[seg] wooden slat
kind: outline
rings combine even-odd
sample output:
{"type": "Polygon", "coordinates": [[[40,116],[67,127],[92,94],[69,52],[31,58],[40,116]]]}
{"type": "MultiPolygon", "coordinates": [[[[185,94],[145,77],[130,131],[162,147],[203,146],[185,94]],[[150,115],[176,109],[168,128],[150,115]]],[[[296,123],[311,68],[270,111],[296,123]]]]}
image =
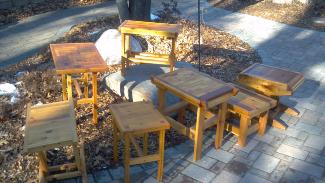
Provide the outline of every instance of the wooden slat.
{"type": "Polygon", "coordinates": [[[83,94],[81,90],[81,88],[77,80],[75,79],[73,79],[73,83],[75,87],[79,98],[80,98],[84,95],[83,94]]]}
{"type": "Polygon", "coordinates": [[[158,64],[169,65],[170,64],[168,59],[160,58],[153,59],[147,58],[137,58],[129,57],[131,58],[127,58],[131,61],[137,63],[143,63],[154,64],[158,64]]]}
{"type": "Polygon", "coordinates": [[[193,140],[195,135],[195,129],[188,128],[184,125],[180,123],[172,118],[167,116],[166,118],[171,125],[173,129],[177,131],[179,133],[188,137],[193,140]]]}
{"type": "Polygon", "coordinates": [[[188,104],[188,103],[184,101],[180,101],[182,102],[179,102],[166,108],[165,108],[163,113],[166,115],[170,115],[170,114],[179,110],[183,108],[186,108],[188,104]]]}
{"type": "Polygon", "coordinates": [[[146,163],[156,161],[158,161],[160,158],[159,154],[155,154],[153,155],[149,155],[141,157],[133,158],[130,159],[130,165],[133,165],[146,163]]]}
{"type": "Polygon", "coordinates": [[[52,166],[48,167],[49,172],[58,171],[68,171],[75,170],[77,167],[75,163],[65,163],[67,164],[52,166]]]}
{"type": "Polygon", "coordinates": [[[139,156],[143,156],[144,155],[142,150],[140,146],[137,142],[135,138],[131,135],[129,135],[130,140],[133,145],[134,146],[136,151],[138,155],[139,156]]]}
{"type": "Polygon", "coordinates": [[[50,181],[55,180],[59,180],[71,178],[79,176],[81,176],[81,172],[79,171],[74,171],[72,172],[68,172],[57,174],[47,176],[47,180],[50,181]]]}

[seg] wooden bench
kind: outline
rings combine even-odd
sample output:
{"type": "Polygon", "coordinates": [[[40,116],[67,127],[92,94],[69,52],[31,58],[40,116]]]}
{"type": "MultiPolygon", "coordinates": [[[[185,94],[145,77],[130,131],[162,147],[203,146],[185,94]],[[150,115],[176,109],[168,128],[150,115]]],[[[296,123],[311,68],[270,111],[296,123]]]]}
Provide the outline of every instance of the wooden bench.
{"type": "Polygon", "coordinates": [[[165,130],[170,128],[170,125],[165,118],[151,103],[147,102],[136,102],[134,103],[126,103],[116,104],[110,105],[111,113],[113,117],[113,125],[114,143],[113,152],[114,162],[117,162],[118,158],[118,140],[121,136],[124,140],[124,164],[125,172],[124,181],[127,183],[130,181],[129,174],[130,169],[130,165],[141,164],[156,161],[158,162],[158,170],[157,177],[158,181],[162,181],[163,174],[164,154],[165,134],[165,130]],[[159,152],[156,154],[152,154],[148,155],[148,133],[159,133],[159,152]],[[130,158],[130,141],[134,146],[135,150],[136,150],[139,157],[134,158],[130,158]],[[142,135],[143,139],[143,151],[137,142],[135,138],[142,135]]]}
{"type": "Polygon", "coordinates": [[[276,100],[256,93],[253,91],[244,88],[237,85],[234,85],[239,91],[236,96],[231,97],[228,103],[228,111],[233,114],[240,116],[240,125],[232,123],[228,120],[227,122],[226,129],[238,136],[238,143],[241,147],[246,145],[246,139],[248,135],[258,130],[258,135],[264,135],[269,113],[268,111],[276,106],[276,100]]]}
{"type": "Polygon", "coordinates": [[[44,182],[69,178],[70,178],[82,175],[82,182],[87,182],[87,175],[85,165],[84,148],[82,142],[79,146],[76,128],[76,123],[72,100],[59,102],[31,107],[29,104],[27,110],[27,117],[24,141],[24,151],[30,153],[37,153],[39,160],[39,181],[44,182]],[[55,148],[62,147],[65,146],[72,146],[75,159],[75,163],[69,163],[61,165],[49,166],[47,163],[46,151],[55,148]]]}
{"type": "Polygon", "coordinates": [[[121,33],[122,41],[122,75],[125,75],[125,70],[128,66],[130,61],[137,63],[147,63],[154,64],[169,65],[171,70],[173,72],[176,58],[175,54],[176,44],[176,40],[181,27],[180,25],[174,24],[161,23],[149,22],[140,21],[126,20],[118,27],[121,33]],[[171,40],[171,51],[169,54],[147,53],[139,53],[131,52],[130,39],[130,35],[143,35],[158,36],[166,38],[171,40]]]}

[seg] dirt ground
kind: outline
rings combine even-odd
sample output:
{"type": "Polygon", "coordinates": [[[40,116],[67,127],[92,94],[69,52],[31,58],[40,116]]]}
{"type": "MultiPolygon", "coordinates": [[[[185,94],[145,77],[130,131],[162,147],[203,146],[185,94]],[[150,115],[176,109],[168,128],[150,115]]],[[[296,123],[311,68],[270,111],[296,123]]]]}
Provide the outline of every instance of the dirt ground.
{"type": "MultiPolygon", "coordinates": [[[[38,171],[38,163],[35,154],[26,154],[22,152],[25,120],[26,104],[30,102],[33,104],[42,103],[48,103],[61,100],[61,84],[60,77],[55,74],[54,67],[49,48],[45,47],[37,54],[25,60],[18,64],[6,68],[0,69],[0,83],[3,82],[15,83],[20,92],[19,101],[15,104],[11,104],[5,96],[1,98],[0,125],[0,182],[32,182],[37,179],[38,171]]],[[[77,130],[79,138],[83,138],[85,141],[86,162],[88,171],[104,168],[112,165],[112,143],[111,118],[108,108],[108,104],[123,102],[124,99],[116,95],[107,88],[103,81],[104,75],[120,70],[120,66],[112,66],[108,72],[99,76],[99,124],[94,126],[91,122],[92,117],[91,106],[78,106],[75,108],[77,123],[77,130]]],[[[239,72],[255,62],[262,62],[257,53],[247,44],[235,37],[224,32],[203,25],[202,30],[202,71],[225,81],[233,81],[239,72]]],[[[96,41],[103,31],[112,28],[117,28],[119,21],[117,16],[114,16],[74,26],[64,37],[56,41],[56,43],[71,42],[92,42],[96,41]]],[[[178,38],[176,46],[177,50],[177,60],[180,60],[192,63],[195,68],[198,64],[197,49],[197,26],[191,22],[186,20],[172,20],[182,25],[183,29],[178,38]]],[[[64,155],[65,152],[70,152],[71,148],[57,148],[48,152],[49,163],[53,165],[64,162],[72,161],[73,157],[64,155]]],[[[150,51],[166,52],[171,48],[165,44],[161,44],[161,39],[152,37],[144,37],[145,47],[150,51]]],[[[169,130],[166,135],[166,146],[172,146],[183,142],[186,138],[178,134],[174,130],[169,130]]],[[[154,151],[156,142],[155,136],[150,136],[149,141],[150,147],[149,151],[154,151]]],[[[188,113],[185,119],[189,122],[196,118],[193,114],[188,113]]],[[[120,149],[119,154],[123,153],[120,149]]]]}
{"type": "Polygon", "coordinates": [[[29,4],[25,6],[11,9],[1,10],[0,13],[0,26],[2,25],[11,24],[23,19],[27,18],[27,17],[47,12],[56,10],[69,8],[71,7],[75,7],[88,5],[95,4],[107,1],[111,1],[109,0],[46,0],[46,1],[38,3],[29,4]]]}
{"type": "Polygon", "coordinates": [[[313,23],[313,17],[325,17],[325,0],[320,0],[313,5],[305,5],[296,1],[292,4],[278,4],[272,3],[272,0],[209,0],[210,3],[217,7],[236,12],[239,12],[271,20],[304,28],[307,28],[320,31],[325,31],[325,25],[322,25],[313,23]]]}

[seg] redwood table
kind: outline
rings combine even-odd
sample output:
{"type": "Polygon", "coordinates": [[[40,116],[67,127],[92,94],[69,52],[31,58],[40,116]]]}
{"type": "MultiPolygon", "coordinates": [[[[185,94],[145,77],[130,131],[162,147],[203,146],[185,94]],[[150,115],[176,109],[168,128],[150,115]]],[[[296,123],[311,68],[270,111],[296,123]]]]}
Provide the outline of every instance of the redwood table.
{"type": "Polygon", "coordinates": [[[240,73],[238,79],[239,83],[260,93],[273,98],[277,100],[277,105],[272,111],[271,118],[272,122],[272,126],[282,129],[286,129],[288,126],[284,122],[280,121],[274,119],[277,114],[282,111],[294,116],[299,115],[299,111],[283,104],[279,100],[281,96],[291,96],[298,87],[302,84],[304,80],[304,76],[300,73],[290,71],[285,69],[269,66],[262,64],[254,64],[240,73]]]}
{"type": "Polygon", "coordinates": [[[236,92],[235,88],[219,80],[193,69],[187,69],[184,68],[161,75],[152,77],[152,83],[156,85],[158,89],[159,109],[163,114],[168,115],[177,111],[180,113],[177,121],[168,116],[166,118],[174,129],[180,133],[187,136],[194,141],[194,153],[193,157],[194,161],[201,159],[202,147],[202,138],[204,130],[212,126],[217,124],[216,138],[215,143],[216,148],[220,148],[222,142],[225,120],[227,109],[227,102],[236,92]],[[196,124],[191,127],[187,127],[183,124],[185,109],[189,109],[197,113],[196,124]],[[165,107],[165,94],[167,91],[179,97],[182,101],[171,106],[165,107]],[[218,106],[218,115],[216,115],[209,110],[216,107],[218,106]]]}
{"type": "Polygon", "coordinates": [[[93,123],[96,124],[98,120],[97,113],[97,73],[107,71],[108,67],[100,55],[95,46],[94,43],[65,43],[63,44],[51,44],[50,47],[55,65],[55,69],[58,74],[62,75],[62,82],[63,100],[67,100],[68,96],[72,96],[72,81],[76,89],[78,96],[77,104],[93,104],[93,123]],[[92,85],[92,97],[89,97],[89,82],[88,84],[90,74],[92,77],[91,83],[92,85]],[[73,74],[80,74],[83,76],[80,78],[72,78],[73,74]],[[80,80],[84,85],[84,91],[82,92],[79,84],[80,80]]]}

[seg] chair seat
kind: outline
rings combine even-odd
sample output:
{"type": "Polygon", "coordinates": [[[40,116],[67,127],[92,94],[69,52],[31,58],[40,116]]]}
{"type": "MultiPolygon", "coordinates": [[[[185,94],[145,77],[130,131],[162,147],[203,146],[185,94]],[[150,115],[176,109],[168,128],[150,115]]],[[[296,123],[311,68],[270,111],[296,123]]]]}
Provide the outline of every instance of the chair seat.
{"type": "Polygon", "coordinates": [[[239,86],[235,84],[235,86],[239,91],[236,96],[231,97],[231,98],[228,102],[228,104],[229,110],[251,118],[257,116],[262,113],[276,106],[276,100],[272,99],[273,98],[268,97],[258,94],[255,92],[239,86]]]}
{"type": "Polygon", "coordinates": [[[117,127],[118,127],[121,133],[143,133],[169,129],[170,125],[162,114],[149,102],[136,102],[132,103],[126,102],[128,103],[114,104],[110,105],[110,109],[114,119],[115,119],[117,127]]]}
{"type": "Polygon", "coordinates": [[[37,106],[32,107],[28,107],[27,112],[27,117],[25,133],[24,144],[24,150],[28,152],[36,152],[40,150],[46,150],[55,147],[69,144],[70,143],[78,142],[78,138],[77,136],[75,118],[74,114],[73,103],[67,101],[59,102],[37,106]]]}

